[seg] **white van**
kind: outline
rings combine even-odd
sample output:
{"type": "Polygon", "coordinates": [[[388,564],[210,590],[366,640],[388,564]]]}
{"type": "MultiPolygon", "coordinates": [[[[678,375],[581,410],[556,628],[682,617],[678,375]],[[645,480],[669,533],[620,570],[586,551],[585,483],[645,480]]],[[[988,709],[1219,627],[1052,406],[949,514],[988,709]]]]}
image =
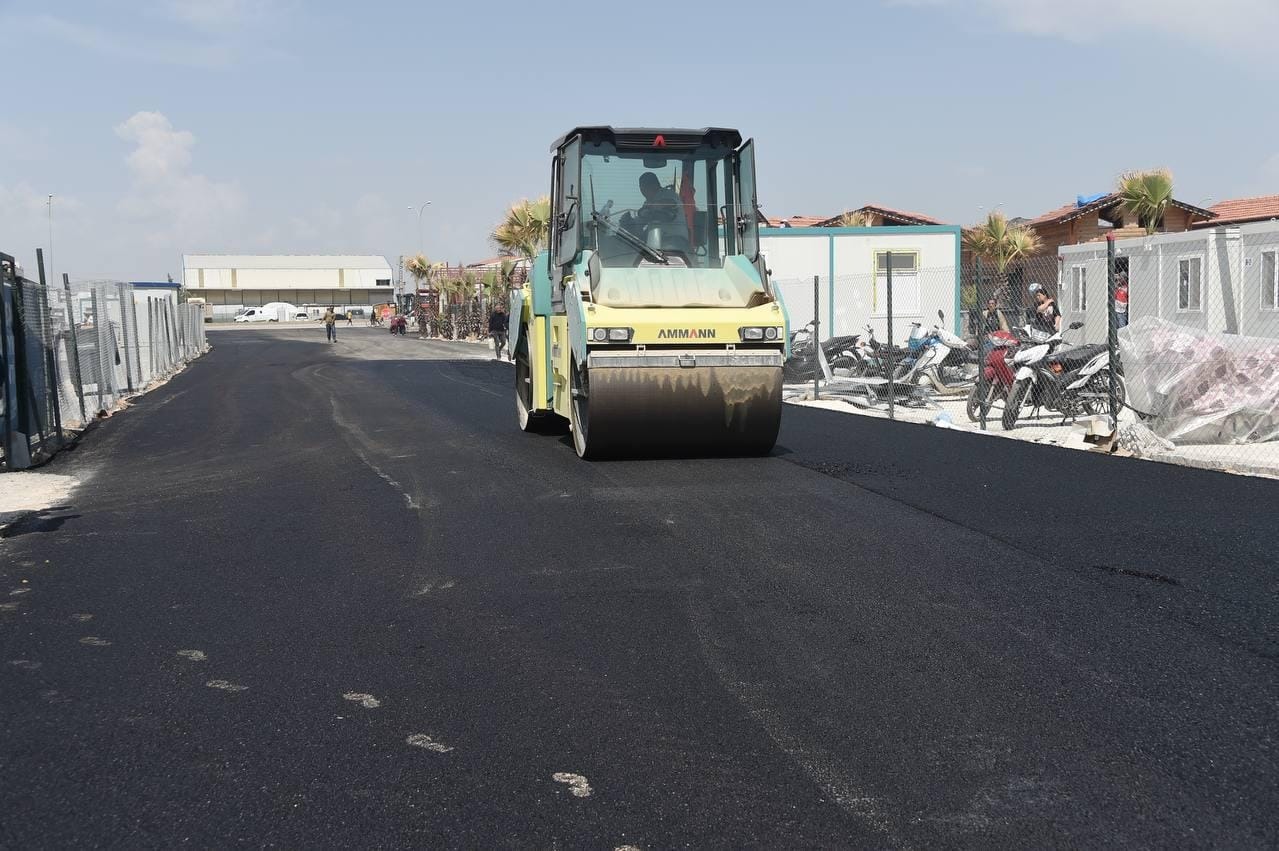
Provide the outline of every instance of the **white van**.
{"type": "Polygon", "coordinates": [[[259,307],[250,307],[237,314],[234,321],[239,322],[274,322],[295,320],[299,318],[306,319],[306,312],[292,304],[283,302],[272,302],[259,307]]]}
{"type": "Polygon", "coordinates": [[[243,322],[261,322],[278,321],[278,318],[274,312],[268,314],[266,307],[253,307],[245,309],[234,317],[234,321],[238,323],[243,322]]]}

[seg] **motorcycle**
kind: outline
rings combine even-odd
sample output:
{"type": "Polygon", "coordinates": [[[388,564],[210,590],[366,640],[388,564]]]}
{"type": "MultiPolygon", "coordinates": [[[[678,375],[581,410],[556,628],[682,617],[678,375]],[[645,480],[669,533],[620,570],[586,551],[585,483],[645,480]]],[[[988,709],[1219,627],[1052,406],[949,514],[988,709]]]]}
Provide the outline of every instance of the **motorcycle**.
{"type": "MultiPolygon", "coordinates": [[[[783,365],[783,379],[785,383],[802,383],[811,381],[819,366],[810,325],[793,331],[791,336],[790,356],[783,365]]],[[[827,365],[848,367],[848,354],[857,347],[858,336],[854,335],[833,337],[821,343],[821,350],[827,365]]]]}
{"type": "Polygon", "coordinates": [[[901,365],[911,357],[910,349],[876,341],[873,326],[866,324],[867,339],[859,343],[861,356],[859,377],[872,377],[888,379],[891,372],[898,372],[901,365]]]}
{"type": "MultiPolygon", "coordinates": [[[[1062,348],[1062,335],[1058,332],[1037,345],[1022,348],[1013,359],[1017,368],[1013,383],[1009,388],[1002,422],[1005,430],[1013,430],[1023,407],[1028,405],[1035,410],[1045,408],[1062,414],[1064,420],[1084,414],[1093,415],[1105,412],[1109,406],[1109,353],[1106,344],[1090,344],[1062,348]]],[[[1120,407],[1125,395],[1121,374],[1116,376],[1120,407]]],[[[1073,322],[1068,330],[1075,330],[1083,326],[1083,322],[1073,322]]]]}
{"type": "Polygon", "coordinates": [[[1002,330],[989,332],[985,340],[989,348],[982,368],[984,374],[985,384],[975,384],[969,394],[966,409],[967,416],[972,422],[977,422],[987,415],[996,399],[1005,397],[1015,378],[1012,368],[1012,360],[1022,340],[1018,335],[1002,330]],[[981,395],[984,388],[985,394],[983,398],[981,395]]]}
{"type": "MultiPolygon", "coordinates": [[[[933,395],[956,396],[967,394],[976,379],[977,368],[968,343],[938,323],[925,331],[921,323],[912,323],[912,329],[908,344],[909,353],[897,380],[906,385],[922,385],[931,387],[933,395]]],[[[941,310],[937,312],[939,323],[945,320],[945,314],[941,310]]]]}

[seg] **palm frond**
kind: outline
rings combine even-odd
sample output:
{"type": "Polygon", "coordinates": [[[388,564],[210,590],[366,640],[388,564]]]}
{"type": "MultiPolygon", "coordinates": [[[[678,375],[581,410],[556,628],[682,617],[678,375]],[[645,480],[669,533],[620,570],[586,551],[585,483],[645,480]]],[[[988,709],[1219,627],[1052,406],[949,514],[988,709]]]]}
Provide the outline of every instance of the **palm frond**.
{"type": "Polygon", "coordinates": [[[1169,169],[1155,169],[1147,171],[1134,171],[1126,172],[1119,177],[1117,190],[1125,210],[1136,218],[1149,235],[1157,231],[1173,195],[1173,177],[1169,169]]]}

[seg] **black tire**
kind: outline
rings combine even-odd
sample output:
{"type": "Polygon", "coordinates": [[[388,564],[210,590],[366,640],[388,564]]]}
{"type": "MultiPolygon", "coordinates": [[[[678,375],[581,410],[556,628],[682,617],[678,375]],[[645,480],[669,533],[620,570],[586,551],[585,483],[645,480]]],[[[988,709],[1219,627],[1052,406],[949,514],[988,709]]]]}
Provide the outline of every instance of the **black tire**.
{"type": "Polygon", "coordinates": [[[573,363],[572,368],[570,409],[571,413],[571,426],[575,451],[579,457],[585,460],[591,460],[599,453],[593,451],[590,428],[590,399],[589,376],[587,370],[578,368],[577,364],[573,363]]]}
{"type": "Polygon", "coordinates": [[[530,357],[528,347],[528,326],[522,326],[515,354],[515,391],[517,414],[517,422],[521,430],[528,433],[545,434],[562,430],[562,419],[556,415],[536,410],[532,399],[533,388],[530,357]]]}
{"type": "Polygon", "coordinates": [[[1014,381],[1010,388],[1002,418],[1002,425],[1005,430],[1013,430],[1019,417],[1021,408],[1030,386],[1028,381],[1014,381]]]}
{"type": "Polygon", "coordinates": [[[988,416],[998,389],[995,384],[987,384],[987,393],[984,401],[979,400],[980,385],[974,386],[970,392],[967,402],[966,413],[971,422],[979,422],[984,414],[988,416]]]}

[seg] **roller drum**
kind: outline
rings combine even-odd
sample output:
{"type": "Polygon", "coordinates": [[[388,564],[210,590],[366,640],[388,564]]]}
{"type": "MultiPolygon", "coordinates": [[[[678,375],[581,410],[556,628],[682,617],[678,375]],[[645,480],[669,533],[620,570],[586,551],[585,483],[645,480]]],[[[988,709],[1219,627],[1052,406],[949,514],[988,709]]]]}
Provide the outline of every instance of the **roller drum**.
{"type": "Polygon", "coordinates": [[[579,454],[589,458],[656,455],[764,455],[774,447],[780,424],[782,404],[782,370],[773,366],[701,366],[693,368],[666,367],[612,366],[594,367],[575,376],[574,426],[583,432],[576,436],[579,454]]]}

